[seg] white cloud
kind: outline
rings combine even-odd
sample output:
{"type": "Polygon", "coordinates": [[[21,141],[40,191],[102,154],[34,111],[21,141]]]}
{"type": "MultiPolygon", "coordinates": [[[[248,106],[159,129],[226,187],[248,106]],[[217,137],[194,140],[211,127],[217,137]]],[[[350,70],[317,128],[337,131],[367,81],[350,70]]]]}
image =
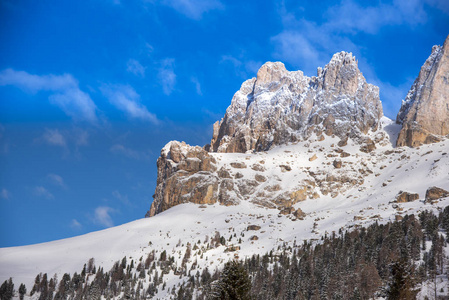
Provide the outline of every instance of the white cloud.
{"type": "Polygon", "coordinates": [[[114,225],[110,214],[116,211],[112,208],[107,206],[100,206],[95,209],[94,216],[94,222],[101,225],[105,227],[111,227],[114,225]]]}
{"type": "Polygon", "coordinates": [[[262,66],[262,63],[258,61],[255,61],[244,58],[236,58],[235,56],[229,55],[222,55],[220,62],[222,64],[227,64],[231,65],[234,69],[236,76],[238,76],[244,79],[248,79],[250,77],[254,77],[257,73],[258,69],[262,66]]]}
{"type": "Polygon", "coordinates": [[[100,89],[104,96],[118,109],[126,113],[129,117],[149,121],[155,124],[159,122],[155,114],[150,113],[146,107],[140,103],[140,96],[131,86],[127,85],[103,85],[100,89]]]}
{"type": "Polygon", "coordinates": [[[45,142],[51,145],[57,146],[66,147],[67,143],[65,138],[58,129],[46,129],[46,130],[42,137],[45,142]]]}
{"type": "Polygon", "coordinates": [[[47,189],[42,186],[38,186],[34,188],[34,194],[37,196],[42,197],[48,199],[53,199],[54,197],[52,193],[47,190],[47,189]]]}
{"type": "Polygon", "coordinates": [[[223,55],[220,62],[223,63],[223,62],[232,64],[236,69],[242,65],[242,62],[238,59],[231,55],[223,55]]]}
{"type": "Polygon", "coordinates": [[[154,51],[154,47],[150,44],[146,42],[145,44],[146,54],[148,55],[152,55],[150,54],[154,51]]]}
{"type": "Polygon", "coordinates": [[[174,90],[174,89],[176,82],[176,75],[174,71],[174,59],[170,58],[165,58],[167,59],[162,60],[160,64],[161,65],[158,71],[158,78],[160,83],[161,83],[163,90],[166,95],[170,95],[174,90]]]}
{"type": "Polygon", "coordinates": [[[194,84],[196,92],[198,95],[202,96],[201,84],[200,83],[197,77],[191,77],[191,82],[194,84]]]}
{"type": "Polygon", "coordinates": [[[76,129],[74,133],[74,140],[76,145],[79,146],[87,146],[89,143],[88,139],[89,137],[89,133],[86,131],[80,129],[76,129]]]}
{"type": "Polygon", "coordinates": [[[30,74],[24,71],[16,71],[12,69],[6,69],[0,72],[0,86],[12,85],[30,93],[36,93],[40,91],[52,92],[49,98],[50,102],[58,107],[74,120],[94,122],[98,121],[96,113],[97,107],[88,94],[80,90],[78,85],[78,81],[70,74],[56,75],[42,75],[42,76],[30,74]]]}
{"type": "Polygon", "coordinates": [[[151,157],[150,156],[149,153],[137,151],[126,147],[124,145],[118,144],[114,144],[110,149],[111,153],[123,155],[129,158],[140,160],[140,159],[147,160],[151,157]]]}
{"type": "Polygon", "coordinates": [[[145,75],[145,70],[146,68],[140,64],[140,62],[134,59],[129,59],[127,63],[127,71],[137,76],[144,77],[145,75]]]}
{"type": "Polygon", "coordinates": [[[56,174],[48,174],[47,177],[51,183],[57,186],[59,186],[65,188],[67,187],[62,177],[56,174]]]}
{"type": "Polygon", "coordinates": [[[70,223],[70,227],[74,230],[80,230],[82,228],[82,224],[75,219],[72,219],[70,223]]]}
{"type": "Polygon", "coordinates": [[[309,38],[305,37],[303,33],[295,31],[284,31],[272,38],[272,42],[274,42],[276,52],[274,56],[284,61],[286,61],[297,66],[301,66],[301,69],[307,74],[311,75],[312,72],[315,72],[317,67],[324,64],[322,63],[325,61],[324,56],[326,56],[327,52],[320,49],[315,45],[313,43],[309,38]]]}
{"type": "Polygon", "coordinates": [[[0,85],[4,86],[7,85],[12,85],[17,87],[28,92],[35,93],[42,90],[51,91],[59,91],[74,88],[78,86],[78,82],[69,74],[64,74],[59,76],[51,75],[42,75],[42,76],[30,74],[24,71],[16,71],[12,69],[4,69],[0,74],[0,85]]]}
{"type": "Polygon", "coordinates": [[[130,205],[130,202],[127,195],[123,195],[118,191],[116,190],[112,192],[113,197],[114,197],[122,202],[123,204],[130,205]]]}
{"type": "Polygon", "coordinates": [[[224,9],[224,5],[218,0],[163,0],[159,3],[168,6],[174,9],[178,12],[182,14],[191,19],[200,20],[204,14],[210,11],[215,10],[219,10],[224,9]]]}
{"type": "MultiPolygon", "coordinates": [[[[315,74],[316,67],[326,64],[334,53],[343,50],[358,53],[360,49],[351,41],[358,33],[376,34],[384,27],[402,25],[415,26],[426,22],[428,18],[425,9],[425,1],[419,0],[395,0],[390,4],[378,2],[371,6],[363,6],[353,0],[342,0],[335,5],[323,12],[323,21],[318,24],[307,19],[307,13],[300,16],[294,14],[296,2],[291,2],[291,5],[281,5],[279,11],[284,26],[283,30],[271,38],[274,49],[274,57],[300,68],[309,75],[315,74]]],[[[430,3],[434,0],[426,0],[430,3]]]]}
{"type": "Polygon", "coordinates": [[[49,97],[50,102],[60,107],[67,115],[71,117],[75,120],[83,120],[91,122],[97,122],[96,110],[96,106],[88,94],[84,92],[77,88],[73,88],[63,91],[63,93],[54,94],[49,97]]]}
{"type": "Polygon", "coordinates": [[[426,3],[437,8],[442,11],[446,14],[449,15],[449,1],[445,0],[426,0],[426,3]]]}
{"type": "Polygon", "coordinates": [[[0,192],[0,198],[2,199],[9,200],[11,196],[10,192],[7,189],[3,188],[2,188],[0,192]]]}

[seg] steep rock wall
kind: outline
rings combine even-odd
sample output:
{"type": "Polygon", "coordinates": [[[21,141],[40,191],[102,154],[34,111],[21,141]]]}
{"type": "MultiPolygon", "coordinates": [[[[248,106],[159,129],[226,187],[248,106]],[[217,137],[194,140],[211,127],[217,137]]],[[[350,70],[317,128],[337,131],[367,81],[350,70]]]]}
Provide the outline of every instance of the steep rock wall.
{"type": "Polygon", "coordinates": [[[397,146],[405,146],[416,147],[421,145],[440,141],[442,137],[449,134],[449,35],[442,46],[433,46],[431,54],[422,67],[418,76],[407,95],[397,116],[396,122],[402,125],[402,129],[399,134],[397,141],[397,146]]]}

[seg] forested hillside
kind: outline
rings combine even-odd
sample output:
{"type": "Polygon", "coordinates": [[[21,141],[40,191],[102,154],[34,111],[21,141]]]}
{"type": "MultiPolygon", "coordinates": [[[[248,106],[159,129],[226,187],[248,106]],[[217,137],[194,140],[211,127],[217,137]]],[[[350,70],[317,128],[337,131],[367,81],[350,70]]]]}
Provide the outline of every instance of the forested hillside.
{"type": "Polygon", "coordinates": [[[171,273],[179,277],[178,287],[168,291],[172,299],[355,299],[369,299],[373,297],[381,297],[389,299],[414,299],[419,292],[424,299],[427,294],[439,299],[447,299],[448,289],[448,257],[449,206],[436,215],[426,211],[417,216],[408,214],[401,220],[384,224],[376,223],[366,228],[362,227],[347,231],[333,232],[320,240],[306,241],[298,245],[281,247],[264,255],[255,255],[248,259],[229,261],[223,269],[210,270],[206,268],[199,272],[195,263],[187,265],[194,252],[199,254],[219,245],[226,245],[227,241],[223,236],[218,235],[205,244],[199,242],[186,248],[180,268],[176,264],[175,259],[164,251],[157,258],[153,252],[139,261],[129,260],[125,257],[110,270],[96,269],[94,259],[89,260],[80,273],[66,274],[61,278],[48,274],[37,274],[34,287],[27,287],[10,279],[1,285],[0,298],[4,300],[16,298],[24,299],[26,293],[32,299],[152,299],[158,291],[167,289],[164,276],[171,273]]]}

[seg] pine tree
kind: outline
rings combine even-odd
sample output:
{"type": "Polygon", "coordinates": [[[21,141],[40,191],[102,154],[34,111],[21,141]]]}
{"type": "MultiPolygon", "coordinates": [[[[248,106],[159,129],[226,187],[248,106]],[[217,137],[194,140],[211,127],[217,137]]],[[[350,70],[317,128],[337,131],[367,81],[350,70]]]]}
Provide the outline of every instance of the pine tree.
{"type": "Polygon", "coordinates": [[[14,294],[14,285],[12,281],[12,278],[8,278],[10,279],[6,281],[1,285],[0,290],[0,299],[3,300],[9,300],[13,298],[14,294]]]}
{"type": "Polygon", "coordinates": [[[247,300],[251,299],[250,293],[251,287],[251,282],[248,274],[242,265],[242,264],[237,261],[231,261],[226,263],[223,270],[219,280],[215,284],[212,290],[210,298],[212,299],[233,300],[247,300]]]}
{"type": "Polygon", "coordinates": [[[19,294],[20,300],[23,300],[24,299],[24,295],[25,295],[27,291],[26,287],[22,282],[21,285],[19,287],[19,294]]]}
{"type": "Polygon", "coordinates": [[[413,266],[409,264],[406,259],[400,259],[399,261],[395,262],[392,266],[391,270],[392,278],[389,289],[387,293],[387,300],[407,300],[416,299],[416,294],[418,292],[414,290],[413,266]]]}

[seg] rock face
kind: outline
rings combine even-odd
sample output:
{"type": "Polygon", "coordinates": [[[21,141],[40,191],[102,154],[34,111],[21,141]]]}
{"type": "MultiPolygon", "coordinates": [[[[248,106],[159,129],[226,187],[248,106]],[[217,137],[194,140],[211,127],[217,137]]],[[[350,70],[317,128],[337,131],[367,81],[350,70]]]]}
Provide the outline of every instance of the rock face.
{"type": "Polygon", "coordinates": [[[182,203],[189,202],[200,204],[212,204],[218,202],[218,177],[212,174],[216,171],[215,163],[215,159],[199,146],[189,146],[183,142],[171,141],[161,151],[161,155],[157,161],[158,174],[157,179],[157,185],[153,202],[147,216],[152,216],[169,208],[182,203]]]}
{"type": "Polygon", "coordinates": [[[433,186],[435,187],[429,187],[431,188],[427,189],[425,198],[426,202],[430,202],[434,200],[437,200],[441,198],[447,197],[449,196],[449,192],[441,188],[437,187],[433,186]]]}
{"type": "Polygon", "coordinates": [[[421,145],[440,141],[441,137],[449,134],[449,35],[442,46],[433,46],[431,54],[422,67],[418,77],[415,81],[402,104],[401,108],[397,116],[396,122],[403,125],[398,137],[397,146],[405,146],[416,147],[421,145]]]}
{"type": "MultiPolygon", "coordinates": [[[[319,191],[324,195],[331,193],[333,198],[351,186],[363,184],[363,179],[326,171],[303,173],[301,180],[286,187],[281,187],[280,180],[270,176],[271,172],[293,173],[299,170],[293,170],[288,161],[277,165],[274,170],[265,174],[264,160],[248,164],[241,160],[218,163],[215,157],[220,158],[219,152],[233,152],[243,153],[249,150],[267,150],[276,145],[305,140],[315,134],[316,140],[323,141],[325,135],[340,137],[341,146],[346,146],[348,138],[361,145],[370,142],[374,144],[371,140],[363,135],[371,131],[376,131],[382,115],[382,107],[379,97],[379,89],[375,86],[368,84],[358,68],[356,60],[351,53],[341,52],[334,55],[328,65],[323,69],[319,68],[317,76],[309,78],[300,71],[289,72],[281,62],[265,63],[257,73],[257,77],[244,82],[238,92],[234,96],[223,119],[215,124],[211,145],[204,148],[194,147],[175,141],[169,143],[162,149],[160,157],[157,162],[158,171],[157,184],[153,202],[147,216],[152,216],[181,203],[213,204],[234,205],[245,199],[257,205],[278,209],[287,215],[295,212],[293,205],[308,198],[315,199],[320,197],[319,191]]],[[[335,161],[335,169],[342,169],[341,160],[335,161]]],[[[308,159],[312,162],[319,157],[315,155],[308,159]]]]}
{"type": "Polygon", "coordinates": [[[243,153],[249,150],[261,151],[268,150],[273,146],[306,139],[314,133],[318,136],[327,135],[335,135],[343,139],[347,137],[357,140],[370,130],[375,131],[383,114],[378,87],[367,83],[359,69],[355,58],[351,53],[341,52],[335,54],[324,69],[318,68],[317,76],[311,78],[306,76],[300,71],[289,72],[281,62],[267,62],[259,70],[256,77],[244,82],[239,90],[235,94],[222,120],[215,123],[210,148],[214,152],[239,152],[243,153]]]}
{"type": "Polygon", "coordinates": [[[419,194],[415,193],[404,192],[400,192],[397,196],[396,198],[396,202],[398,203],[402,203],[411,202],[419,199],[419,194]]]}

